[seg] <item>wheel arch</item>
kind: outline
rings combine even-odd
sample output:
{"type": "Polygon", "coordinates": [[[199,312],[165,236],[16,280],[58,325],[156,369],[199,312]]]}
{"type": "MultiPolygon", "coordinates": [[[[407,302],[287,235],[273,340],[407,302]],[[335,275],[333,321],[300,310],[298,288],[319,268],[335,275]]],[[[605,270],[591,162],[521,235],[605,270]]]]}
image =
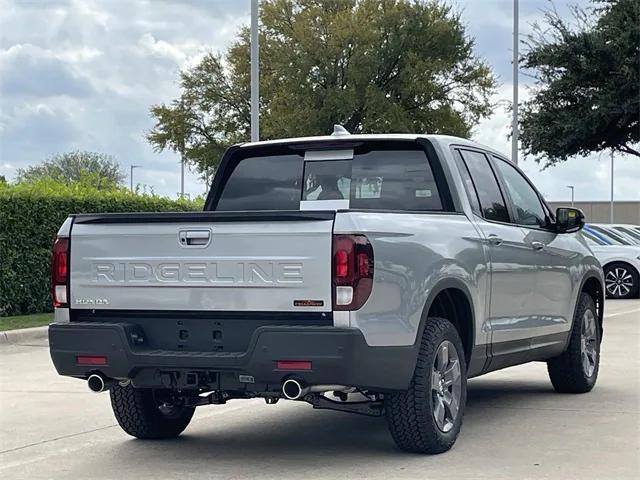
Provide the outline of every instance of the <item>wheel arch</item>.
{"type": "Polygon", "coordinates": [[[455,326],[461,339],[465,352],[465,359],[468,366],[471,359],[471,355],[475,346],[475,308],[470,290],[462,280],[455,278],[446,278],[439,281],[431,290],[424,305],[415,345],[419,347],[426,325],[429,316],[436,316],[446,318],[455,326]]]}
{"type": "Polygon", "coordinates": [[[575,310],[578,306],[580,293],[586,293],[591,296],[596,306],[597,317],[602,339],[604,310],[605,290],[603,280],[598,276],[594,274],[589,274],[583,278],[574,310],[574,315],[572,319],[572,329],[575,318],[575,310]]]}
{"type": "Polygon", "coordinates": [[[613,258],[615,259],[610,259],[602,266],[603,270],[614,264],[624,264],[624,265],[629,267],[636,272],[636,274],[640,275],[640,272],[636,266],[632,263],[625,259],[613,258]]]}

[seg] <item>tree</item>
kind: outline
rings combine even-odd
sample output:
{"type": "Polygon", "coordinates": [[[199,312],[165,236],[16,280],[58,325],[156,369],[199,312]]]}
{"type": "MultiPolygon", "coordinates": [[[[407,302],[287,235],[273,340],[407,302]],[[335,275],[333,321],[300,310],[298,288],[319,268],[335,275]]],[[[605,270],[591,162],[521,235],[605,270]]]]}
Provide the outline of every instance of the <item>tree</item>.
{"type": "MultiPolygon", "coordinates": [[[[474,42],[467,34],[458,14],[441,1],[418,2],[405,0],[262,0],[260,11],[260,45],[261,139],[328,134],[335,123],[342,124],[353,133],[398,132],[426,132],[469,136],[472,127],[493,111],[489,98],[497,85],[490,68],[473,53],[474,42]]],[[[250,33],[244,27],[225,55],[208,53],[196,67],[182,71],[180,76],[181,96],[171,103],[152,106],[151,112],[157,123],[148,135],[149,142],[159,151],[168,148],[182,155],[201,172],[215,167],[224,148],[231,144],[250,140],[250,33]]]]}
{"type": "Polygon", "coordinates": [[[18,170],[17,179],[18,183],[33,183],[44,180],[50,180],[67,185],[75,183],[80,183],[103,190],[116,188],[121,185],[125,177],[121,171],[118,163],[111,156],[101,153],[82,151],[75,151],[66,153],[52,155],[41,164],[18,170]]]}
{"type": "Polygon", "coordinates": [[[591,153],[609,149],[640,157],[640,150],[635,146],[640,140],[640,3],[636,0],[598,0],[590,11],[574,8],[574,26],[563,20],[555,10],[545,13],[546,28],[536,25],[533,34],[527,41],[528,49],[521,62],[525,68],[532,69],[536,80],[532,98],[524,103],[520,123],[522,145],[526,154],[531,154],[546,167],[565,160],[574,155],[586,156],[591,153]]]}

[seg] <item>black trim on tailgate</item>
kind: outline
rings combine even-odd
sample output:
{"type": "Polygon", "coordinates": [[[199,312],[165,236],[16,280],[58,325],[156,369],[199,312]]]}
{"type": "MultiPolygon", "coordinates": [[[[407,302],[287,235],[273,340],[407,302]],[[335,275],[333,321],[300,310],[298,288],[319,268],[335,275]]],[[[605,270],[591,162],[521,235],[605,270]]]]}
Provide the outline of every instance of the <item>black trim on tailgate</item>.
{"type": "Polygon", "coordinates": [[[126,223],[170,223],[179,222],[183,223],[208,222],[253,222],[276,221],[291,221],[334,220],[335,211],[241,211],[235,212],[223,211],[219,212],[213,211],[206,212],[164,212],[142,213],[116,213],[94,214],[81,214],[73,216],[75,224],[103,224],[126,223]]]}
{"type": "Polygon", "coordinates": [[[296,321],[296,325],[320,321],[329,325],[333,325],[333,312],[317,312],[287,311],[283,312],[273,311],[213,311],[191,310],[144,310],[92,309],[72,309],[70,313],[72,321],[86,322],[91,321],[112,321],[119,318],[126,318],[127,323],[139,318],[162,318],[175,319],[188,318],[211,319],[243,319],[266,320],[283,320],[296,321]]]}

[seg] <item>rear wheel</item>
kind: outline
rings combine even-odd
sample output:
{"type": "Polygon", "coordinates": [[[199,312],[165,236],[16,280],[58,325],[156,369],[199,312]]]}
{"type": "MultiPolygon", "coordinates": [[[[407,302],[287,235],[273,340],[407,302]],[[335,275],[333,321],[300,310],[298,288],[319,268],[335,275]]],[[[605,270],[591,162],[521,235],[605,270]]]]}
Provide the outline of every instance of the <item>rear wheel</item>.
{"type": "Polygon", "coordinates": [[[138,389],[130,385],[124,386],[116,385],[110,391],[110,395],[113,412],[121,428],[130,435],[142,439],[165,439],[177,437],[188,425],[193,415],[195,409],[191,407],[185,407],[172,397],[171,392],[166,390],[138,389]]]}
{"type": "Polygon", "coordinates": [[[385,408],[388,425],[392,436],[398,447],[405,451],[436,454],[449,450],[455,442],[460,430],[466,401],[466,365],[463,348],[457,330],[448,320],[441,318],[429,318],[422,339],[416,367],[410,387],[407,391],[385,394],[385,408]]]}
{"type": "Polygon", "coordinates": [[[585,293],[581,293],[577,307],[567,350],[559,356],[547,361],[549,375],[555,390],[561,393],[587,393],[595,386],[599,370],[600,348],[600,329],[598,325],[596,308],[592,297],[585,293]]]}
{"type": "Polygon", "coordinates": [[[605,286],[608,297],[618,299],[634,298],[638,296],[640,285],[638,272],[634,268],[627,264],[622,262],[618,262],[608,265],[604,268],[605,280],[605,286]]]}

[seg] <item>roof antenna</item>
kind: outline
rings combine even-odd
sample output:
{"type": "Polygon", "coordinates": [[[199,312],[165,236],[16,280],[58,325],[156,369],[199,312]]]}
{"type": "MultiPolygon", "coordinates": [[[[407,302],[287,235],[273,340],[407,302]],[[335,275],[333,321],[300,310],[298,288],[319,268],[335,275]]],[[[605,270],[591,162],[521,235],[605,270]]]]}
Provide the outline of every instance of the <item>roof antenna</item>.
{"type": "Polygon", "coordinates": [[[331,136],[335,136],[350,135],[350,133],[346,128],[341,125],[337,124],[334,124],[333,134],[332,132],[331,136]]]}

